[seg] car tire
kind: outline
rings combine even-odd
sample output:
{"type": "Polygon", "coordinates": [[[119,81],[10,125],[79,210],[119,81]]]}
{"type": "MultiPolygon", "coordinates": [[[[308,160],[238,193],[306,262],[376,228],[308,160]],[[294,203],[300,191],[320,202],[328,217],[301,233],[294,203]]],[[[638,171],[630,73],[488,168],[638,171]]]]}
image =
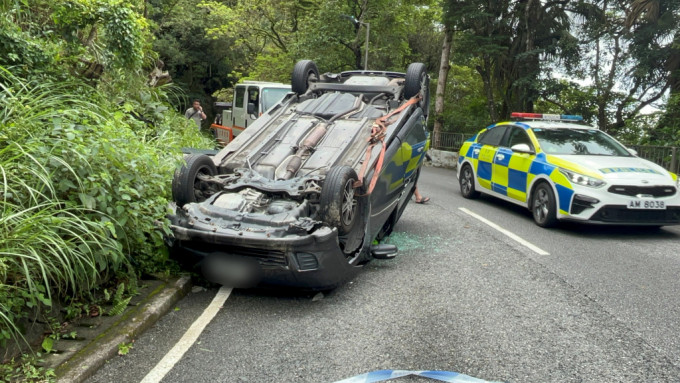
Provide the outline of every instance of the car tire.
{"type": "Polygon", "coordinates": [[[291,88],[293,92],[299,95],[306,93],[309,87],[309,81],[312,79],[319,79],[319,73],[316,64],[311,60],[300,60],[294,66],[291,78],[291,88]]]}
{"type": "Polygon", "coordinates": [[[532,194],[531,209],[534,220],[537,225],[546,228],[553,227],[557,224],[556,209],[556,200],[552,189],[549,184],[545,182],[542,182],[536,186],[532,194]]]}
{"type": "Polygon", "coordinates": [[[462,196],[467,199],[474,199],[479,197],[480,193],[475,190],[475,176],[471,166],[472,165],[466,164],[462,167],[459,179],[459,184],[462,196]]]}
{"type": "Polygon", "coordinates": [[[204,154],[190,154],[185,157],[186,164],[175,171],[172,183],[172,197],[179,207],[188,203],[197,202],[202,202],[215,192],[210,185],[199,179],[198,175],[200,174],[213,176],[217,173],[215,165],[210,157],[204,154]]]}
{"type": "Polygon", "coordinates": [[[346,254],[352,253],[361,245],[364,233],[365,219],[365,209],[366,197],[358,195],[357,190],[353,184],[358,178],[354,169],[348,166],[333,167],[327,174],[322,187],[319,203],[320,207],[320,219],[328,225],[337,228],[341,247],[346,254]]]}
{"type": "Polygon", "coordinates": [[[421,63],[412,63],[407,67],[404,89],[404,98],[409,99],[417,95],[422,92],[423,99],[419,103],[425,116],[427,116],[429,108],[429,86],[426,68],[425,64],[421,63]]]}

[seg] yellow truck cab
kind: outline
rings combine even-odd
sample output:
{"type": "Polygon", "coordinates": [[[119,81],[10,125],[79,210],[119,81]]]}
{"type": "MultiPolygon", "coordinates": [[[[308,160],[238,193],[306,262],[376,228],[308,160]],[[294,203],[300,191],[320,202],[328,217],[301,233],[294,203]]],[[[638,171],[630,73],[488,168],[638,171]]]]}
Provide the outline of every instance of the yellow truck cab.
{"type": "Polygon", "coordinates": [[[217,116],[210,128],[213,132],[215,137],[222,145],[226,145],[250,125],[260,116],[270,108],[281,100],[287,93],[291,92],[291,86],[283,83],[252,81],[245,81],[236,85],[234,89],[234,96],[231,105],[227,103],[216,103],[216,107],[223,110],[217,116]]]}

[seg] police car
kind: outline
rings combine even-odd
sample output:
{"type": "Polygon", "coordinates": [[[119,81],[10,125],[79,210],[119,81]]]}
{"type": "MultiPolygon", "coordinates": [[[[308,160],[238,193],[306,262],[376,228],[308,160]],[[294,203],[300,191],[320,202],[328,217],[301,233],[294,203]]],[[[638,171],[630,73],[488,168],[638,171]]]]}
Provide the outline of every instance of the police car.
{"type": "Polygon", "coordinates": [[[526,207],[530,210],[537,225],[550,228],[562,220],[601,224],[642,225],[657,226],[680,224],[680,182],[677,175],[652,162],[637,157],[635,151],[630,150],[610,136],[594,127],[581,124],[581,116],[526,113],[511,113],[515,120],[491,125],[466,141],[461,148],[458,163],[457,177],[463,197],[470,199],[484,193],[526,207]]]}

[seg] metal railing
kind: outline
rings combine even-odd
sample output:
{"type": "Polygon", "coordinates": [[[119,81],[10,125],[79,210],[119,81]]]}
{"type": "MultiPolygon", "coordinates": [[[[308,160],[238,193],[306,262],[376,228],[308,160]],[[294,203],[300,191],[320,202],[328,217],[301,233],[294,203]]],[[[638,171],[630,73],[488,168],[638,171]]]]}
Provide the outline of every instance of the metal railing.
{"type": "Polygon", "coordinates": [[[660,165],[672,172],[677,174],[680,169],[680,163],[679,159],[680,153],[680,148],[676,147],[662,146],[634,145],[626,145],[630,148],[636,150],[639,157],[647,159],[660,165]]]}
{"type": "MultiPolygon", "coordinates": [[[[680,171],[680,148],[676,147],[664,146],[634,145],[628,145],[626,146],[637,151],[639,157],[649,160],[662,166],[672,172],[678,174],[680,171]]],[[[433,149],[458,152],[464,141],[473,136],[475,133],[461,133],[439,132],[437,135],[433,134],[431,140],[431,148],[433,149]]]]}
{"type": "Polygon", "coordinates": [[[436,134],[432,134],[431,141],[431,148],[439,150],[452,151],[456,152],[459,151],[464,141],[474,135],[474,133],[457,133],[443,132],[439,132],[436,134]]]}

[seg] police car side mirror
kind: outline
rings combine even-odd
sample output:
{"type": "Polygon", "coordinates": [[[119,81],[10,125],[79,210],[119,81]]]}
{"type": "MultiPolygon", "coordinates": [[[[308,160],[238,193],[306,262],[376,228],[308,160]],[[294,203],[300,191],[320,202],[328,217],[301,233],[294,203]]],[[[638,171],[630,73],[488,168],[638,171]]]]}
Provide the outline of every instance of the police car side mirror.
{"type": "Polygon", "coordinates": [[[533,154],[535,153],[530,147],[529,145],[524,143],[520,143],[512,146],[511,149],[514,152],[526,153],[533,154]]]}
{"type": "Polygon", "coordinates": [[[634,149],[630,148],[626,148],[628,152],[634,156],[637,156],[638,154],[638,152],[634,149]]]}

